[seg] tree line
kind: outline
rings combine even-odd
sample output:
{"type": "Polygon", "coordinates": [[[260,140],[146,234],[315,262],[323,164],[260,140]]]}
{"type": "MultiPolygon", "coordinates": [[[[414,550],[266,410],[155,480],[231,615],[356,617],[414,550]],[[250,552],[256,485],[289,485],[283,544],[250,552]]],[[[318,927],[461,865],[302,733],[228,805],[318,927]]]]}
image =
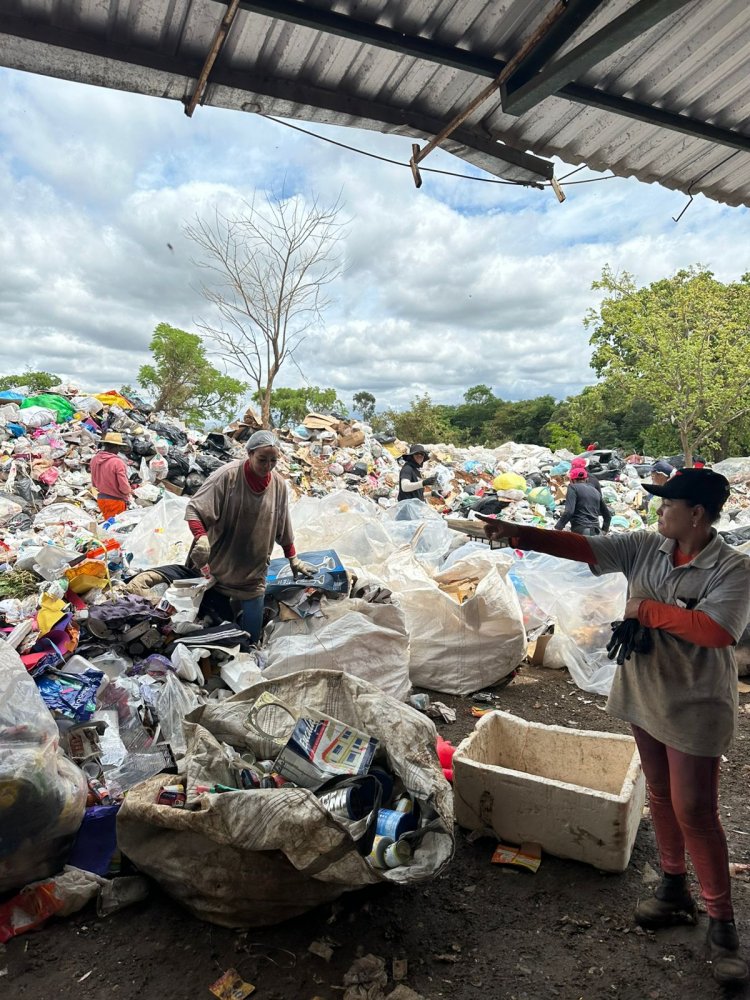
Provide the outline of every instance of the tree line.
{"type": "MultiPolygon", "coordinates": [[[[347,404],[333,387],[289,388],[278,384],[281,374],[297,363],[295,355],[306,335],[323,323],[329,287],[342,270],[341,244],[346,230],[339,205],[326,206],[298,197],[240,204],[235,213],[197,220],[183,231],[198,254],[194,262],[207,279],[201,290],[210,312],[195,322],[203,336],[159,323],[151,340],[152,362],[139,368],[138,386],[156,408],[197,425],[227,421],[250,399],[257,403],[263,426],[295,425],[312,409],[354,415],[369,421],[377,431],[407,440],[493,446],[510,439],[574,451],[593,441],[639,454],[684,454],[688,463],[696,450],[713,459],[750,452],[750,273],[726,284],[706,268],[696,264],[642,287],[631,274],[605,266],[592,288],[600,302],[583,319],[593,349],[591,365],[599,381],[562,401],[548,395],[517,401],[504,400],[485,384],[468,387],[460,404],[434,404],[429,394],[417,395],[406,410],[378,409],[376,397],[364,386],[347,404]]],[[[23,379],[38,390],[55,382],[56,376],[42,371],[0,378],[5,389],[23,379]]]]}

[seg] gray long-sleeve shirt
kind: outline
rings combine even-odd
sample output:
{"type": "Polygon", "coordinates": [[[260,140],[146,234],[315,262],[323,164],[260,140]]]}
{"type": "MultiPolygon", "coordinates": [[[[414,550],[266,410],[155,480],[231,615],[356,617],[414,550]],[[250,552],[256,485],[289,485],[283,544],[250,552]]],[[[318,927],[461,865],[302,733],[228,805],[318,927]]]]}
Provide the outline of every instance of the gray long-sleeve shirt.
{"type": "Polygon", "coordinates": [[[603,500],[601,492],[594,487],[585,482],[575,482],[568,486],[563,513],[554,527],[559,531],[570,521],[573,532],[600,527],[599,516],[603,519],[603,531],[608,530],[611,519],[611,513],[603,500]]]}
{"type": "Polygon", "coordinates": [[[273,547],[277,541],[284,549],[293,543],[293,533],[288,505],[286,481],[274,471],[269,486],[260,494],[253,492],[245,477],[242,460],[224,466],[212,474],[189,502],[185,514],[185,520],[197,519],[205,526],[211,546],[209,566],[216,581],[217,592],[243,600],[258,596],[264,592],[267,569],[273,547]]]}

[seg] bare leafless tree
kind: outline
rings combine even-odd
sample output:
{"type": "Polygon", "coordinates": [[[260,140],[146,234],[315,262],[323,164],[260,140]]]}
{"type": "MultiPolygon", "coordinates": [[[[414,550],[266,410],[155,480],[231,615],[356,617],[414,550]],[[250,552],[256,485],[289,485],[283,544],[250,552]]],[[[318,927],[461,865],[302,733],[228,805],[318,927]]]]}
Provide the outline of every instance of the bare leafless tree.
{"type": "Polygon", "coordinates": [[[237,215],[225,215],[217,210],[211,222],[199,218],[185,229],[185,234],[201,250],[195,262],[207,275],[200,291],[214,307],[214,317],[198,323],[223,360],[243,371],[257,391],[263,426],[270,426],[271,391],[283,363],[291,359],[307,333],[322,321],[322,313],[329,303],[324,290],[341,272],[341,243],[346,223],[342,221],[340,202],[324,208],[317,199],[308,202],[297,196],[280,201],[266,199],[262,205],[245,201],[237,215]]]}

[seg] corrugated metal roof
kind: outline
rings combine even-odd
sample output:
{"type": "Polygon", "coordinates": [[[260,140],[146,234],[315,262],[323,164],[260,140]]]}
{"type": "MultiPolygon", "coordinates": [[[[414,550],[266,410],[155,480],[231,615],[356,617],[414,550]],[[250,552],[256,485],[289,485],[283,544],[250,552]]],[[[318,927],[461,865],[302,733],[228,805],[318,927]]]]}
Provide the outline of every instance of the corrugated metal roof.
{"type": "MultiPolygon", "coordinates": [[[[750,8],[747,0],[692,0],[582,74],[570,88],[547,97],[517,118],[503,111],[499,93],[476,110],[444,147],[497,176],[532,183],[550,176],[549,155],[691,193],[701,192],[727,204],[750,204],[750,8]],[[601,94],[622,98],[734,132],[741,148],[695,136],[589,105],[601,94]]],[[[305,120],[429,137],[463,109],[492,79],[492,60],[509,61],[555,4],[550,0],[348,0],[300,2],[295,7],[311,16],[328,11],[434,46],[437,53],[407,54],[384,41],[349,37],[249,10],[259,4],[243,3],[212,71],[204,100],[207,104],[305,120]]],[[[227,4],[213,0],[6,0],[0,18],[0,63],[18,69],[184,101],[189,98],[227,4]]],[[[557,53],[562,55],[633,7],[635,0],[607,0],[557,53]]]]}

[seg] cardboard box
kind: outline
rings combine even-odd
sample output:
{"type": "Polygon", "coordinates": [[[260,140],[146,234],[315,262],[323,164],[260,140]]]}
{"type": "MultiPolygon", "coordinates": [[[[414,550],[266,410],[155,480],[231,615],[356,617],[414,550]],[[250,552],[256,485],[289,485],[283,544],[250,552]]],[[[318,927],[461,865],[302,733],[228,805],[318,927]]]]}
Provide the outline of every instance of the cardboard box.
{"type": "Polygon", "coordinates": [[[315,790],[332,778],[366,774],[371,764],[378,746],[378,741],[373,737],[316,710],[304,708],[288,742],[275,761],[275,770],[294,784],[315,790]]]}
{"type": "Polygon", "coordinates": [[[528,659],[531,666],[543,666],[545,652],[553,633],[547,633],[538,637],[534,643],[529,645],[528,659]]]}
{"type": "Polygon", "coordinates": [[[461,742],[453,758],[455,815],[458,824],[470,830],[491,828],[501,841],[512,843],[536,842],[549,854],[585,862],[601,870],[620,872],[628,865],[645,801],[645,782],[634,740],[630,736],[578,730],[526,721],[504,712],[496,711],[481,718],[473,734],[461,742]]]}

